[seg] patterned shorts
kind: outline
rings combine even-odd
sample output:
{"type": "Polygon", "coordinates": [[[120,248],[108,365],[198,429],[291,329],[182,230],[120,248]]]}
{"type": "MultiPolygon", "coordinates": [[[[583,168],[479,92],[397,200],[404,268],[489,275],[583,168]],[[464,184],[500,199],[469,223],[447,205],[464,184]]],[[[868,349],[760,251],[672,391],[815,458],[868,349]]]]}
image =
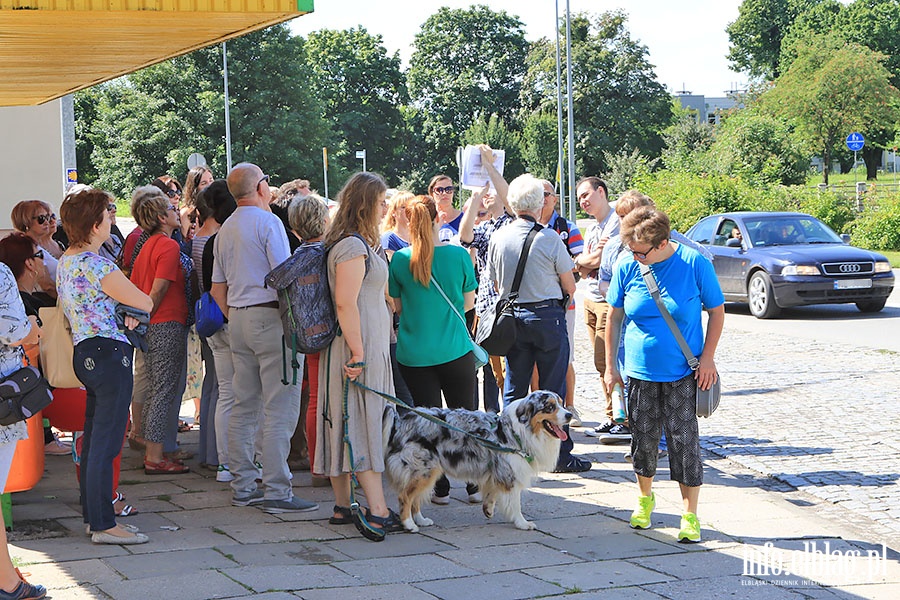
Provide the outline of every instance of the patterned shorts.
{"type": "Polygon", "coordinates": [[[700,486],[702,482],[702,464],[700,454],[698,423],[696,415],[696,382],[692,374],[673,382],[651,382],[629,377],[628,396],[628,410],[632,436],[631,449],[635,474],[645,477],[654,477],[657,469],[658,447],[664,427],[667,441],[671,479],[690,487],[700,486]]]}

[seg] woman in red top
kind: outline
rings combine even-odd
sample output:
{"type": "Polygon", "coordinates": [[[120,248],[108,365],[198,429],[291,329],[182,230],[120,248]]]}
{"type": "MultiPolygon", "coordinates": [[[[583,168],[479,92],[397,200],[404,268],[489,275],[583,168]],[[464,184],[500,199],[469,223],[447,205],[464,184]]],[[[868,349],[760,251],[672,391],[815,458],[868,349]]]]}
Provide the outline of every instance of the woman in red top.
{"type": "Polygon", "coordinates": [[[163,454],[163,444],[170,411],[179,409],[178,379],[186,357],[186,340],[188,311],[185,292],[185,281],[191,265],[183,261],[178,243],[170,237],[180,225],[178,209],[161,190],[154,186],[142,186],[133,191],[131,211],[138,224],[149,236],[141,246],[135,248],[136,256],[131,277],[133,283],[152,298],[154,307],[146,337],[148,347],[145,356],[150,391],[142,411],[142,430],[146,445],[144,465],[146,474],[177,474],[189,472],[189,468],[180,461],[167,459],[163,454]]]}

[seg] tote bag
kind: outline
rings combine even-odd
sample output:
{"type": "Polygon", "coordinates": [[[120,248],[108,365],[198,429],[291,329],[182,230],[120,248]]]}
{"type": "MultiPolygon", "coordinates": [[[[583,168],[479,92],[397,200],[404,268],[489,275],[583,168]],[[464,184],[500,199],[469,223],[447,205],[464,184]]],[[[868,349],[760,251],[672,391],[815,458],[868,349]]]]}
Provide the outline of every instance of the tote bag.
{"type": "Polygon", "coordinates": [[[74,347],[70,324],[60,306],[39,308],[39,314],[43,325],[40,346],[41,365],[46,379],[54,388],[74,388],[85,387],[75,374],[73,363],[74,347]]]}

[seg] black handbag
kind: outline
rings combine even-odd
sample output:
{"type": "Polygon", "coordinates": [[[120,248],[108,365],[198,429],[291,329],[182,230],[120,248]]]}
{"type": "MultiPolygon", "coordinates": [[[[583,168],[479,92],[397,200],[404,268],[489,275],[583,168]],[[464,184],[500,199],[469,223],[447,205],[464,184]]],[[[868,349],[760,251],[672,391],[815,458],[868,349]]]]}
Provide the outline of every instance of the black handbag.
{"type": "Polygon", "coordinates": [[[53,399],[49,384],[36,368],[32,366],[26,366],[16,371],[0,382],[0,425],[8,426],[20,421],[26,420],[49,405],[53,399]]]}
{"type": "Polygon", "coordinates": [[[480,318],[476,331],[475,342],[487,351],[491,356],[505,356],[516,342],[517,335],[514,309],[530,248],[540,226],[535,224],[526,237],[523,249],[520,255],[510,293],[507,299],[501,299],[480,318]]]}

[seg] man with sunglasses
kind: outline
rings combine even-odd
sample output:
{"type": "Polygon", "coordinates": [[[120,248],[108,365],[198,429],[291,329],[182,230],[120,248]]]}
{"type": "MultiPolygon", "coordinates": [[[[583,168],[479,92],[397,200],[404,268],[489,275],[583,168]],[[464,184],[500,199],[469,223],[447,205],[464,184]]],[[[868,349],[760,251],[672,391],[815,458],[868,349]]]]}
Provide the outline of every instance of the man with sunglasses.
{"type": "Polygon", "coordinates": [[[267,176],[256,164],[240,163],[227,175],[227,185],[238,207],[222,225],[215,240],[211,294],[226,316],[234,367],[233,391],[234,401],[228,429],[228,453],[234,506],[262,505],[263,511],[274,514],[317,510],[318,505],[293,496],[287,460],[292,436],[298,423],[301,399],[299,386],[281,384],[283,336],[276,290],[265,285],[264,279],[267,274],[290,256],[288,240],[282,223],[269,207],[271,195],[267,176]],[[256,486],[258,471],[254,463],[254,442],[262,426],[262,490],[256,486]]]}
{"type": "MultiPolygon", "coordinates": [[[[588,283],[584,298],[585,321],[592,344],[595,368],[601,375],[605,372],[606,364],[605,339],[606,335],[606,316],[609,309],[604,292],[600,289],[599,270],[603,250],[610,238],[619,233],[619,219],[608,202],[608,189],[606,183],[598,177],[584,177],[576,184],[576,196],[582,209],[595,220],[586,230],[584,235],[585,249],[575,260],[577,270],[588,283]]],[[[605,440],[627,442],[631,436],[627,424],[616,424],[613,419],[612,398],[602,385],[607,420],[597,428],[586,433],[605,440]]]]}

